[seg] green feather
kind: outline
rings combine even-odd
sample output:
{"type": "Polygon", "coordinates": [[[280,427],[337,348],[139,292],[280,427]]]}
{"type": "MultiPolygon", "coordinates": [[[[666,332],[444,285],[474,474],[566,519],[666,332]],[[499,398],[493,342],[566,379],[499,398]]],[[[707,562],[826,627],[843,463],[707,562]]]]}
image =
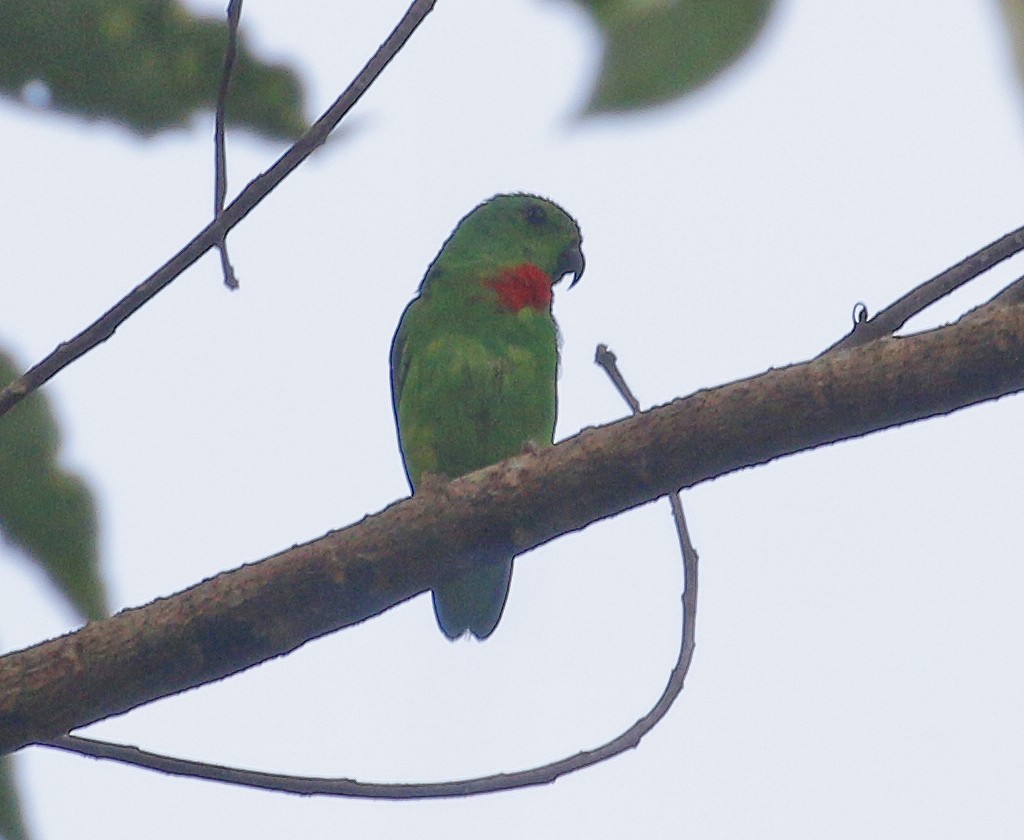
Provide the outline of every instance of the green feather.
{"type": "MultiPolygon", "coordinates": [[[[525,305],[517,311],[504,304],[494,284],[505,272],[533,265],[554,284],[569,272],[577,279],[584,268],[577,223],[557,205],[533,195],[496,195],[463,218],[427,271],[418,294],[405,309],[393,342],[391,356],[392,394],[404,464],[414,492],[427,472],[454,478],[516,455],[530,442],[549,446],[553,440],[557,402],[558,331],[548,305],[525,305]]],[[[451,579],[433,590],[435,611],[441,630],[452,639],[469,632],[482,639],[494,631],[505,605],[512,569],[512,557],[501,554],[487,559],[491,565],[451,579]]]]}

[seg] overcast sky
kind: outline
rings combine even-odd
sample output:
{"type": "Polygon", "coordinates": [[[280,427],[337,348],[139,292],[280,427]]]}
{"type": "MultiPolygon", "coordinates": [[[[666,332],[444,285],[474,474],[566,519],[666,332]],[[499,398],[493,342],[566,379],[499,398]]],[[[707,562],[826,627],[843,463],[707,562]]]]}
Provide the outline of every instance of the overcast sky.
{"type": "MultiPolygon", "coordinates": [[[[444,0],[352,115],[349,131],[310,160],[230,236],[241,291],[225,291],[216,258],[208,256],[97,349],[46,386],[66,433],[66,462],[87,475],[101,504],[103,569],[115,609],[137,605],[359,519],[407,493],[391,417],[387,353],[397,319],[443,240],[467,209],[496,192],[525,189],[553,197],[581,221],[588,268],[582,283],[555,301],[564,340],[557,438],[626,413],[591,357],[599,340],[610,344],[641,401],[648,405],[813,356],[847,330],[857,300],[874,310],[1024,221],[1024,107],[995,2],[781,2],[762,38],[733,70],[694,97],[644,116],[576,120],[600,53],[596,32],[574,6],[549,0],[444,0]]],[[[696,657],[683,698],[636,751],[543,788],[458,801],[402,803],[307,799],[178,779],[35,748],[18,756],[27,812],[38,838],[463,838],[814,838],[1006,836],[1024,824],[1022,695],[1024,400],[1013,398],[793,457],[709,483],[683,495],[702,566],[696,657]]],[[[425,596],[247,673],[93,726],[88,734],[173,754],[272,771],[390,781],[438,780],[520,769],[598,745],[631,724],[657,699],[678,647],[680,570],[667,503],[662,501],[552,543],[519,559],[505,616],[486,644],[446,641],[425,596]]],[[[188,240],[210,216],[212,118],[144,142],[117,128],[4,106],[0,110],[3,173],[0,341],[27,365],[82,328],[188,240]]],[[[263,54],[297,66],[318,112],[338,94],[406,8],[404,0],[365,4],[246,2],[244,25],[263,54]]],[[[70,630],[75,620],[36,573],[6,547],[0,559],[0,639],[12,649],[70,630]]],[[[282,149],[238,133],[229,138],[231,186],[237,191],[282,149]]],[[[915,330],[950,320],[1024,270],[1013,263],[911,324],[915,330]]]]}

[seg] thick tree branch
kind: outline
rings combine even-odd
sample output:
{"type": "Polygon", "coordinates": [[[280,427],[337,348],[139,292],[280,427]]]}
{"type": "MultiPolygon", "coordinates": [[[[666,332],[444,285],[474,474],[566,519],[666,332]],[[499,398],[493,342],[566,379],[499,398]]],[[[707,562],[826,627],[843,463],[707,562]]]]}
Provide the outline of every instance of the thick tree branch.
{"type": "Polygon", "coordinates": [[[349,86],[301,138],[265,172],[253,179],[229,205],[174,256],[78,335],[63,343],[19,378],[0,391],[0,416],[68,365],[111,337],[119,326],[213,247],[223,242],[227,233],[255,208],[276,186],[326,141],[330,133],[395,56],[433,7],[437,0],[413,0],[406,14],[349,86]]]}
{"type": "Polygon", "coordinates": [[[72,634],[0,658],[0,753],[17,749],[162,697],[223,677],[292,650],[311,639],[363,620],[431,587],[436,581],[471,567],[481,546],[501,546],[517,553],[684,487],[788,454],[933,416],[1024,389],[1024,305],[986,307],[947,327],[904,338],[891,338],[697,393],[608,426],[586,430],[556,446],[520,456],[397,503],[359,523],[204,582],[178,594],[91,624],[72,634]]]}

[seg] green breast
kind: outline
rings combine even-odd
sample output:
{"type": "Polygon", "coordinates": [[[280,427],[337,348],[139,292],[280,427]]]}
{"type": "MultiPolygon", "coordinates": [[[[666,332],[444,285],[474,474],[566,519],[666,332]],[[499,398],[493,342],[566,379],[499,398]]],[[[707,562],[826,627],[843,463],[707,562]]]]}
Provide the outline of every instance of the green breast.
{"type": "Polygon", "coordinates": [[[394,363],[401,366],[395,389],[396,410],[405,464],[414,488],[424,471],[456,477],[520,453],[528,440],[544,446],[552,443],[556,416],[557,330],[549,311],[522,309],[518,313],[500,312],[483,300],[476,305],[463,305],[458,313],[421,299],[410,306],[404,317],[405,341],[394,363]]]}

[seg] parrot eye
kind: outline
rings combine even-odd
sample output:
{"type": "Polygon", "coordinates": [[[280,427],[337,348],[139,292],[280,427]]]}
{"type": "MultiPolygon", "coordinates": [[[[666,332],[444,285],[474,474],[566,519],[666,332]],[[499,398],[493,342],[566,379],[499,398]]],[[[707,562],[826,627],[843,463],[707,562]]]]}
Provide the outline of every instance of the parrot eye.
{"type": "Polygon", "coordinates": [[[547,220],[547,213],[544,207],[536,205],[532,205],[525,210],[525,218],[528,223],[535,226],[542,226],[547,220]]]}

